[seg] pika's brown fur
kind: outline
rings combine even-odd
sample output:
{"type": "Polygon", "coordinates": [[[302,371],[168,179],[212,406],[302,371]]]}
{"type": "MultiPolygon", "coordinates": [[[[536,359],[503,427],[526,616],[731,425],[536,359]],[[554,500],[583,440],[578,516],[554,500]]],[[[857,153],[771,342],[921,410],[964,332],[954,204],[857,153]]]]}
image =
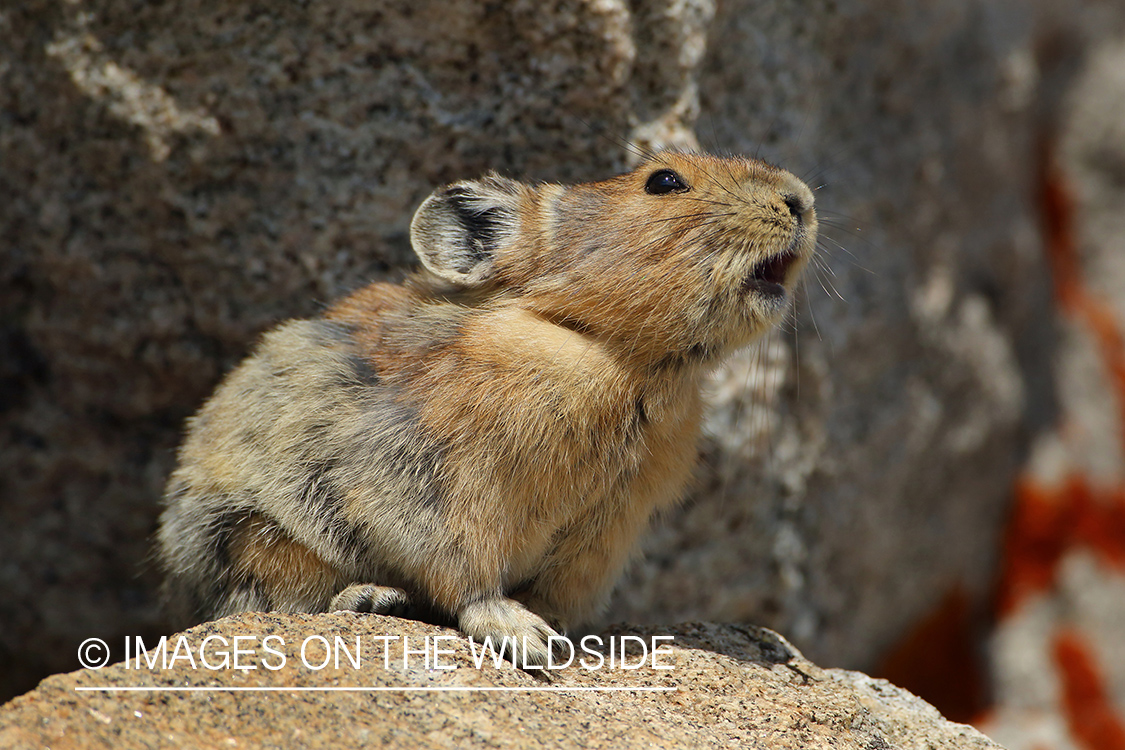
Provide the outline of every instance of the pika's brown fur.
{"type": "Polygon", "coordinates": [[[811,191],[792,174],[757,160],[665,152],[650,157],[631,172],[606,181],[571,186],[524,184],[493,175],[440,188],[421,205],[412,223],[412,243],[426,268],[401,285],[374,283],[340,302],[317,319],[291,321],[266,334],[254,354],[230,374],[191,423],[167,490],[158,547],[172,597],[204,619],[249,609],[312,612],[341,609],[388,612],[410,607],[454,619],[462,631],[477,638],[514,636],[527,659],[543,659],[548,636],[588,617],[603,603],[651,516],[679,499],[696,458],[701,379],[709,368],[780,320],[798,275],[813,251],[817,225],[811,191]]]}

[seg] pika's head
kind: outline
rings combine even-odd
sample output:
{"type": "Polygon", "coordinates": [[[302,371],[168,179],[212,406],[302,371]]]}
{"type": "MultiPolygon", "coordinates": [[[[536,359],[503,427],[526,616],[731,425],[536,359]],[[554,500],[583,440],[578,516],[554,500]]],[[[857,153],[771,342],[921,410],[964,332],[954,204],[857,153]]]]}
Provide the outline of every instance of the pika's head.
{"type": "Polygon", "coordinates": [[[650,157],[630,172],[605,181],[568,186],[550,184],[528,185],[492,175],[479,180],[459,182],[435,191],[419,209],[412,223],[412,242],[425,267],[436,276],[463,289],[479,292],[478,299],[522,306],[546,318],[620,345],[638,356],[660,358],[675,355],[715,361],[781,320],[791,300],[795,282],[815,250],[817,223],[811,190],[791,173],[758,160],[666,151],[650,157]]]}

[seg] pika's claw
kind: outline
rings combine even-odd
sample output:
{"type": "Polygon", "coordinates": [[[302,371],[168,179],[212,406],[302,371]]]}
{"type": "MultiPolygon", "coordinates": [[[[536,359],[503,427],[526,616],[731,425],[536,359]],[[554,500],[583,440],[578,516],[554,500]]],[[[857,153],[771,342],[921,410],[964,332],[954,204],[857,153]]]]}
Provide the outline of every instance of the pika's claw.
{"type": "Polygon", "coordinates": [[[404,616],[410,606],[410,599],[406,592],[401,589],[373,584],[352,584],[337,594],[331,601],[328,608],[329,612],[348,611],[395,616],[404,616]]]}
{"type": "Polygon", "coordinates": [[[559,638],[560,634],[548,625],[542,618],[514,600],[498,597],[477,601],[463,608],[458,615],[459,626],[463,633],[479,642],[489,637],[498,650],[503,649],[504,655],[520,668],[540,674],[546,674],[552,637],[559,638]]]}

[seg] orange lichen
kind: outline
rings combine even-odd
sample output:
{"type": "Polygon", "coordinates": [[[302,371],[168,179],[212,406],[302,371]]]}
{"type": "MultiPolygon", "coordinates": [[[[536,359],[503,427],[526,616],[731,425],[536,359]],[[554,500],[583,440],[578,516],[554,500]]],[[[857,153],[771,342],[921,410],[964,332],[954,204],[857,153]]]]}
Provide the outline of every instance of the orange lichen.
{"type": "Polygon", "coordinates": [[[1069,534],[1060,533],[1069,523],[1064,519],[1069,507],[1067,503],[1058,501],[1055,494],[1039,486],[1027,478],[1019,478],[1014,489],[1013,511],[1006,530],[996,605],[1001,618],[1012,613],[1029,595],[1051,589],[1055,581],[1056,566],[1069,541],[1069,534]]]}
{"type": "Polygon", "coordinates": [[[1064,628],[1056,634],[1053,646],[1053,655],[1061,678],[1063,709],[1072,736],[1080,745],[1088,750],[1125,750],[1125,724],[1116,716],[1103,678],[1098,669],[1095,656],[1083,637],[1076,631],[1064,628]]]}
{"type": "Polygon", "coordinates": [[[1040,162],[1039,199],[1046,253],[1050,265],[1056,302],[1065,312],[1073,312],[1081,306],[1080,300],[1086,296],[1078,256],[1075,227],[1075,211],[1072,193],[1054,154],[1054,148],[1049,144],[1043,148],[1044,154],[1040,162]]]}
{"type": "Polygon", "coordinates": [[[1042,161],[1040,188],[1040,204],[1043,223],[1045,246],[1052,273],[1055,300],[1062,311],[1087,327],[1096,343],[1118,403],[1119,429],[1125,447],[1125,339],[1116,321],[1111,307],[1090,292],[1083,281],[1075,225],[1075,208],[1071,189],[1051,147],[1047,146],[1042,161]]]}
{"type": "Polygon", "coordinates": [[[1057,487],[1047,488],[1026,477],[1019,478],[1014,489],[1013,511],[1006,533],[997,598],[998,614],[1002,617],[1013,613],[1028,596],[1052,589],[1058,563],[1066,550],[1082,547],[1096,554],[1104,564],[1125,570],[1125,489],[1117,487],[1105,489],[1093,489],[1085,477],[1072,475],[1057,487]]]}
{"type": "Polygon", "coordinates": [[[953,721],[966,722],[978,719],[987,705],[984,671],[979,645],[980,623],[974,619],[969,597],[961,586],[956,586],[943,597],[938,606],[912,628],[886,656],[875,674],[924,698],[939,708],[946,717],[953,721]]]}

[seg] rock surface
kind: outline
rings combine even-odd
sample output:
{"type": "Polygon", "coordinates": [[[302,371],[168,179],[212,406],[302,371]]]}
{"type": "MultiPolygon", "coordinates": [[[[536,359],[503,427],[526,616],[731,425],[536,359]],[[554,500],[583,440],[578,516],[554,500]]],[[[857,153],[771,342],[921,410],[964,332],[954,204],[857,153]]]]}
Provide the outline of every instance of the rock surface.
{"type": "Polygon", "coordinates": [[[1062,417],[1057,428],[1037,440],[1020,482],[1013,513],[997,623],[990,638],[989,662],[994,704],[982,729],[1013,750],[1074,747],[1089,750],[1125,747],[1125,35],[1119,34],[1093,47],[1060,112],[1042,194],[1053,203],[1050,250],[1055,270],[1056,303],[1063,315],[1056,361],[1062,417]]]}
{"type": "Polygon", "coordinates": [[[0,707],[0,747],[143,748],[192,746],[221,747],[452,747],[631,748],[731,747],[931,750],[999,748],[974,729],[945,721],[929,704],[885,682],[854,672],[818,669],[773,632],[758,628],[703,624],[608,631],[601,638],[634,636],[626,663],[644,661],[639,643],[651,645],[654,634],[673,637],[656,643],[666,654],[638,669],[568,667],[554,672],[549,683],[507,666],[476,668],[468,642],[451,630],[390,618],[349,614],[312,616],[243,615],[190,629],[175,668],[116,665],[47,678],[36,690],[0,707]],[[237,636],[245,637],[240,665],[258,667],[252,671],[192,669],[185,656],[190,648],[198,660],[203,640],[213,638],[203,653],[212,665],[219,663],[223,637],[231,650],[237,636]],[[311,635],[348,644],[361,667],[346,659],[317,670],[329,654],[318,641],[306,648],[302,663],[301,646],[311,635]],[[242,692],[125,692],[79,691],[92,687],[238,687],[242,692]],[[420,652],[426,643],[443,650],[437,664],[450,669],[427,669],[420,654],[403,663],[403,641],[420,652]],[[291,689],[362,688],[315,694],[291,689]],[[665,692],[634,692],[637,687],[671,689],[665,692]],[[457,693],[433,690],[451,687],[471,688],[457,693]]]}
{"type": "Polygon", "coordinates": [[[800,4],[755,0],[582,1],[485,3],[457,1],[252,4],[215,0],[139,4],[125,0],[29,0],[0,8],[0,591],[0,696],[27,690],[45,674],[74,668],[75,647],[86,637],[168,632],[154,602],[155,576],[146,564],[161,492],[184,421],[263,330],[284,317],[314,314],[325,302],[370,280],[395,277],[412,261],[406,237],[411,211],[434,185],[494,169],[526,179],[570,180],[605,177],[629,160],[622,138],[758,153],[828,186],[818,192],[826,234],[819,276],[811,277],[789,327],[718,374],[699,482],[686,505],[649,536],[645,559],[623,583],[607,617],[645,623],[698,619],[765,622],[785,632],[819,662],[869,667],[908,627],[953,589],[977,606],[989,590],[1012,476],[1029,437],[1052,412],[1051,317],[1029,190],[1040,81],[1070,58],[1043,52],[1055,26],[1036,31],[1033,2],[822,0],[800,4]]]}

